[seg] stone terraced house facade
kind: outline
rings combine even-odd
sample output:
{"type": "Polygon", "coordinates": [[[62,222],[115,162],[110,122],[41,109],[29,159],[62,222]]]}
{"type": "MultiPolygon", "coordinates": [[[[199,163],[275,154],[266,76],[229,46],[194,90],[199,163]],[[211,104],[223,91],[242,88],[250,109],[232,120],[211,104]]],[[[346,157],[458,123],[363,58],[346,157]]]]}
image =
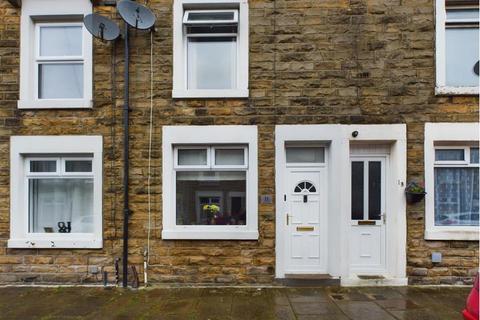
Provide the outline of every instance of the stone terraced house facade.
{"type": "MultiPolygon", "coordinates": [[[[469,284],[479,268],[478,248],[479,194],[478,2],[453,0],[142,0],[156,15],[155,32],[130,30],[130,107],[129,200],[130,204],[128,264],[136,268],[142,283],[146,271],[149,283],[243,285],[269,285],[291,279],[334,279],[345,285],[380,284],[469,284]],[[412,181],[425,186],[425,198],[407,202],[405,189],[412,181]]],[[[110,42],[92,38],[82,23],[83,16],[96,12],[124,26],[113,1],[65,0],[0,0],[0,279],[0,284],[47,283],[101,284],[104,270],[109,283],[115,283],[115,262],[121,266],[123,226],[123,137],[124,39],[110,42]]]]}

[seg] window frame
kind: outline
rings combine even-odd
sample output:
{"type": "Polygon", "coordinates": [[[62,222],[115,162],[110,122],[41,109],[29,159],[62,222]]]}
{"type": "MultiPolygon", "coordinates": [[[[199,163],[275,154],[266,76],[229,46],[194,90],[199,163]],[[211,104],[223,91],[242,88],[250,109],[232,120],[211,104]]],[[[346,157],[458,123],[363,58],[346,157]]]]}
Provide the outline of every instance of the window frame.
{"type": "Polygon", "coordinates": [[[103,178],[102,167],[103,156],[102,151],[103,140],[101,136],[11,136],[10,142],[10,237],[8,241],[8,248],[65,248],[74,249],[103,248],[102,229],[102,183],[103,178]],[[32,178],[61,178],[63,175],[65,179],[78,178],[93,179],[93,233],[33,233],[29,231],[29,221],[28,198],[29,194],[28,181],[32,178]],[[73,175],[69,173],[63,174],[64,168],[64,160],[79,159],[92,159],[92,172],[78,172],[73,175]],[[47,159],[57,159],[57,172],[30,172],[29,165],[31,160],[44,160],[47,159]]]}
{"type": "Polygon", "coordinates": [[[66,5],[50,6],[47,0],[39,0],[22,3],[20,45],[20,98],[17,103],[18,109],[45,109],[68,108],[93,108],[93,67],[92,63],[93,57],[93,38],[83,25],[83,16],[92,13],[92,3],[88,0],[73,0],[66,5]],[[82,63],[83,60],[83,96],[79,98],[39,99],[39,64],[66,63],[82,63]],[[58,26],[74,25],[82,27],[82,56],[48,57],[40,57],[39,53],[40,35],[40,26],[58,26]]]}
{"type": "MultiPolygon", "coordinates": [[[[211,0],[207,1],[191,0],[175,0],[173,14],[173,83],[172,98],[248,98],[249,94],[248,85],[248,61],[249,45],[248,41],[249,35],[249,23],[248,0],[211,0]],[[211,37],[234,36],[230,33],[226,34],[193,34],[189,36],[186,32],[185,20],[187,11],[195,12],[204,11],[231,11],[238,10],[238,15],[237,22],[227,22],[230,24],[238,24],[237,35],[237,48],[235,80],[236,88],[230,89],[188,89],[188,76],[187,71],[188,58],[187,53],[188,37],[203,37],[207,36],[211,37]]],[[[188,22],[189,25],[194,25],[199,23],[188,22]]],[[[212,24],[217,24],[222,21],[216,21],[212,24]]]]}
{"type": "MultiPolygon", "coordinates": [[[[425,201],[425,234],[424,236],[426,240],[452,240],[479,241],[479,226],[435,226],[435,187],[434,183],[435,179],[434,171],[435,167],[478,167],[480,164],[473,164],[469,165],[455,161],[435,161],[435,150],[440,149],[463,149],[467,148],[478,147],[480,127],[478,123],[426,123],[424,144],[425,188],[426,192],[425,201]]],[[[465,157],[466,161],[470,162],[469,152],[465,157]]]]}
{"type": "Polygon", "coordinates": [[[257,126],[239,126],[167,126],[163,127],[162,165],[163,193],[163,222],[162,239],[166,240],[170,239],[211,240],[258,240],[258,181],[257,138],[257,126]],[[243,171],[246,175],[246,225],[176,225],[176,173],[180,171],[243,171]],[[219,166],[214,165],[214,159],[210,153],[208,166],[199,167],[195,166],[177,166],[177,149],[188,148],[195,148],[199,146],[209,146],[209,153],[215,152],[215,147],[226,148],[230,146],[237,149],[241,146],[248,149],[247,155],[244,166],[237,165],[219,166]]]}
{"type": "MultiPolygon", "coordinates": [[[[447,23],[446,13],[447,7],[444,0],[436,0],[435,14],[436,24],[436,38],[435,45],[436,67],[436,78],[435,95],[477,95],[480,93],[479,86],[465,86],[461,87],[449,86],[446,85],[446,21],[447,23]]],[[[464,6],[468,8],[473,6],[464,6]]],[[[457,21],[461,23],[465,21],[457,21]]]]}
{"type": "Polygon", "coordinates": [[[188,25],[203,24],[207,23],[214,24],[223,24],[227,23],[234,24],[238,24],[239,20],[238,19],[238,10],[230,9],[231,10],[225,9],[223,10],[184,10],[183,23],[183,24],[188,25]],[[234,13],[234,17],[233,20],[199,20],[195,21],[195,20],[192,21],[188,19],[190,13],[204,13],[202,12],[206,12],[225,13],[230,12],[234,13]]]}
{"type": "Polygon", "coordinates": [[[326,167],[327,165],[329,155],[328,153],[329,149],[327,144],[321,143],[291,143],[287,142],[285,145],[285,159],[284,159],[286,167],[326,167]],[[296,148],[323,148],[324,162],[287,162],[287,149],[293,149],[296,148]]]}
{"type": "MultiPolygon", "coordinates": [[[[57,64],[81,64],[83,68],[85,68],[85,49],[84,40],[82,37],[82,52],[80,56],[41,56],[40,52],[41,42],[41,36],[40,29],[43,27],[67,27],[74,26],[82,28],[82,34],[84,31],[83,23],[79,22],[60,22],[41,22],[35,23],[35,45],[34,52],[35,50],[34,67],[34,86],[35,90],[34,95],[35,100],[54,100],[58,101],[67,100],[80,100],[75,98],[46,99],[41,98],[39,97],[40,89],[40,83],[39,79],[40,73],[39,71],[40,65],[57,64]]],[[[85,69],[82,76],[83,83],[83,97],[86,97],[85,76],[85,69]]]]}

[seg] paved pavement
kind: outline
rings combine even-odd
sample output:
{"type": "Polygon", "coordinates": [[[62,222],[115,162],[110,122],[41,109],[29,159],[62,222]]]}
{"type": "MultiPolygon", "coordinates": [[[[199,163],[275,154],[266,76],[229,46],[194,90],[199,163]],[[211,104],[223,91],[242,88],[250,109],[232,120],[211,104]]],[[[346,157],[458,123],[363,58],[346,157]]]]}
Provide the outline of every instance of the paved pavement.
{"type": "Polygon", "coordinates": [[[271,319],[324,320],[384,320],[405,319],[424,320],[428,319],[443,320],[461,319],[461,313],[469,289],[445,287],[430,288],[410,287],[341,288],[337,287],[315,288],[187,288],[160,288],[136,290],[111,289],[79,287],[45,288],[5,287],[0,289],[0,319],[163,319],[226,319],[267,320],[271,319]]]}

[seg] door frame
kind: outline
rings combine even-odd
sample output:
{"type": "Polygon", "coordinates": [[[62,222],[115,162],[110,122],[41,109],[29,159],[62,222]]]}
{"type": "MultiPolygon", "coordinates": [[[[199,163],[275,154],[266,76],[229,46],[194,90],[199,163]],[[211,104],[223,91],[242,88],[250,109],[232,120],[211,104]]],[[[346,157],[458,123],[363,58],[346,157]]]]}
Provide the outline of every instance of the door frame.
{"type": "Polygon", "coordinates": [[[341,285],[405,285],[409,282],[406,276],[406,207],[404,190],[406,183],[406,124],[354,125],[324,124],[322,125],[276,125],[275,130],[275,179],[276,191],[275,209],[276,213],[275,270],[275,276],[280,279],[285,278],[285,255],[284,236],[282,229],[278,227],[284,218],[285,208],[285,202],[283,196],[283,187],[285,183],[286,156],[285,151],[286,144],[297,142],[307,142],[324,143],[328,149],[328,184],[326,188],[328,192],[327,210],[328,228],[327,238],[329,246],[327,271],[332,277],[341,279],[341,285]],[[345,237],[349,231],[351,205],[349,201],[351,192],[350,187],[350,142],[377,143],[389,144],[390,148],[390,155],[388,163],[390,183],[387,187],[387,193],[390,198],[386,208],[389,213],[386,233],[388,232],[386,265],[387,265],[386,279],[369,283],[350,274],[348,265],[349,257],[349,244],[345,237]]]}

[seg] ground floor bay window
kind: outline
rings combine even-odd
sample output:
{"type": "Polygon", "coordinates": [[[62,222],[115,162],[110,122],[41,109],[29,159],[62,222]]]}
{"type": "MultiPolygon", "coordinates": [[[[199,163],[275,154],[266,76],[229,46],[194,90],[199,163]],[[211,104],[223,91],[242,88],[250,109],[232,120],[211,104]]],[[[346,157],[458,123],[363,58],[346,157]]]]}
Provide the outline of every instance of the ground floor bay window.
{"type": "Polygon", "coordinates": [[[163,168],[164,186],[163,190],[164,198],[164,228],[162,235],[164,239],[258,239],[257,224],[257,167],[256,126],[216,126],[214,127],[164,127],[164,164],[163,168]]]}
{"type": "Polygon", "coordinates": [[[8,244],[9,248],[102,248],[102,242],[102,138],[94,136],[16,136],[11,138],[11,234],[8,244]]]}

